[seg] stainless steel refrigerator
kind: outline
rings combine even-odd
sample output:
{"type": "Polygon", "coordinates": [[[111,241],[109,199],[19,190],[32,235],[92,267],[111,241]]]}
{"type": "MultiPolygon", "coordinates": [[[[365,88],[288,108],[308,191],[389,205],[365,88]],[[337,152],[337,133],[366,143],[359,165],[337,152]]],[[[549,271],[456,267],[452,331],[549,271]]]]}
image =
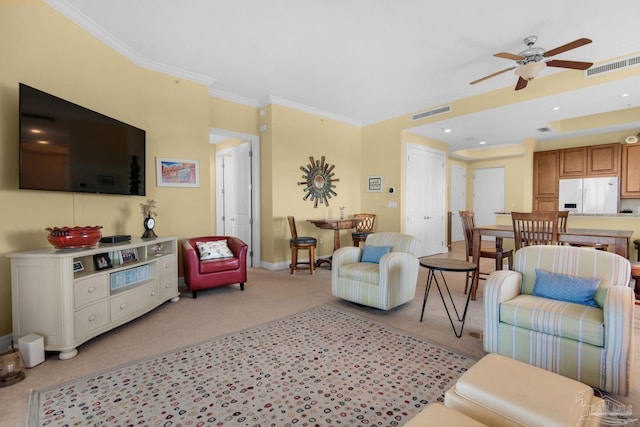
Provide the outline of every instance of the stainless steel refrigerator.
{"type": "Polygon", "coordinates": [[[576,213],[594,214],[599,213],[617,213],[619,205],[619,186],[618,177],[600,177],[596,178],[559,179],[559,210],[566,210],[576,213]]]}

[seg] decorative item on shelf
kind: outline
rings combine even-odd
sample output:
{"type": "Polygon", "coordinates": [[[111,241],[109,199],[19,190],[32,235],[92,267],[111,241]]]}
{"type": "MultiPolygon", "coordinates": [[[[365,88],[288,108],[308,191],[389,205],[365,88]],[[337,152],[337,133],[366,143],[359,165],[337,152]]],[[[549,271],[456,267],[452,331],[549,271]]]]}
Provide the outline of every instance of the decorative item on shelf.
{"type": "Polygon", "coordinates": [[[82,261],[78,260],[77,260],[73,262],[73,269],[74,273],[76,272],[83,271],[84,269],[84,267],[82,261]]]}
{"type": "Polygon", "coordinates": [[[0,387],[10,386],[19,382],[25,378],[24,365],[22,358],[19,352],[11,348],[10,348],[0,354],[0,387]]]}
{"type": "Polygon", "coordinates": [[[142,203],[140,204],[141,212],[144,218],[144,225],[145,231],[141,238],[146,239],[153,239],[158,237],[153,230],[155,226],[155,221],[154,217],[157,216],[156,208],[156,204],[155,200],[151,199],[147,199],[147,204],[142,203]]]}
{"type": "Polygon", "coordinates": [[[160,243],[153,247],[152,246],[152,250],[155,256],[160,256],[162,255],[163,245],[160,243]]]}
{"type": "Polygon", "coordinates": [[[344,219],[345,217],[344,211],[345,207],[343,206],[344,207],[339,207],[340,211],[340,219],[344,219]]]}
{"type": "Polygon", "coordinates": [[[73,227],[54,227],[45,228],[48,232],[47,241],[57,249],[65,249],[86,248],[96,246],[102,236],[102,226],[86,226],[84,227],[77,226],[73,227]]]}
{"type": "Polygon", "coordinates": [[[112,268],[112,263],[108,253],[99,253],[101,254],[97,254],[93,255],[94,264],[96,270],[102,270],[112,268]]]}
{"type": "Polygon", "coordinates": [[[328,199],[338,194],[332,189],[336,187],[332,183],[340,180],[332,177],[336,174],[332,172],[335,166],[325,163],[325,156],[321,156],[321,161],[315,160],[310,156],[310,164],[299,168],[306,174],[301,177],[306,180],[298,183],[298,185],[303,185],[307,186],[302,190],[306,193],[302,200],[309,200],[314,202],[314,208],[317,208],[319,202],[324,203],[327,208],[329,206],[328,199]]]}

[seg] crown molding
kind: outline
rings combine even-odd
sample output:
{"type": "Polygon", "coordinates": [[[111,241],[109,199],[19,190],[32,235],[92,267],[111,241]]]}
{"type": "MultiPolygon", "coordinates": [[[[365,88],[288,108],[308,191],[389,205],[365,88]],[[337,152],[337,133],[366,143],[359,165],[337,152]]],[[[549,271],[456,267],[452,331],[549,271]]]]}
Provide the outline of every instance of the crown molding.
{"type": "Polygon", "coordinates": [[[143,57],[137,52],[101,27],[96,22],[89,18],[65,0],[43,0],[51,7],[74,22],[82,28],[138,66],[166,74],[209,86],[215,82],[215,79],[206,76],[163,64],[143,57]]]}
{"type": "Polygon", "coordinates": [[[361,127],[362,123],[361,121],[339,115],[322,110],[302,104],[272,95],[270,95],[261,102],[260,107],[270,104],[276,104],[300,111],[305,112],[330,119],[342,122],[344,123],[361,127]]]}
{"type": "Polygon", "coordinates": [[[210,87],[208,92],[210,96],[221,98],[230,101],[256,108],[258,108],[261,106],[259,101],[249,98],[244,97],[234,94],[216,89],[210,87]]]}

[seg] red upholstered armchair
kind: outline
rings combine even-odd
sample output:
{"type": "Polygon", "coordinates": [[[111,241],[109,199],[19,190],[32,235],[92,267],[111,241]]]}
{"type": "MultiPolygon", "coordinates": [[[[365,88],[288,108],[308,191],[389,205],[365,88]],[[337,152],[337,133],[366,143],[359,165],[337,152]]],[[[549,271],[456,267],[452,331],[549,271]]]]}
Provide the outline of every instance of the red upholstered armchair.
{"type": "Polygon", "coordinates": [[[239,283],[242,291],[247,278],[246,265],[246,259],[248,247],[243,241],[235,237],[227,236],[206,236],[187,239],[182,242],[182,252],[185,283],[195,299],[199,290],[239,283]],[[197,242],[212,242],[225,240],[231,252],[228,257],[205,260],[201,260],[201,253],[198,249],[197,242]]]}

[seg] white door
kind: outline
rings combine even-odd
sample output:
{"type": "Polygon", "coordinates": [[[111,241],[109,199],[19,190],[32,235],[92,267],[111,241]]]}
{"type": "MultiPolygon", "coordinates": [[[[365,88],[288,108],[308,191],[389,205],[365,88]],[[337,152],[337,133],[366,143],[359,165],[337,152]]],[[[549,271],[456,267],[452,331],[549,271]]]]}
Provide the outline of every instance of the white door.
{"type": "Polygon", "coordinates": [[[445,200],[445,159],[444,152],[413,144],[407,143],[406,172],[406,185],[407,189],[405,198],[406,214],[406,233],[415,236],[421,241],[416,254],[420,257],[445,252],[444,230],[445,218],[444,212],[445,200]]]}
{"type": "MultiPolygon", "coordinates": [[[[496,223],[496,217],[495,212],[504,211],[504,195],[505,177],[504,168],[494,168],[478,169],[474,171],[474,188],[473,207],[476,225],[490,225],[496,223]]],[[[493,240],[496,238],[490,237],[485,240],[493,240]]]]}
{"type": "Polygon", "coordinates": [[[459,214],[459,210],[466,210],[466,167],[459,165],[452,165],[451,169],[450,186],[450,209],[452,213],[451,236],[452,242],[464,240],[464,237],[462,225],[459,214]]]}
{"type": "Polygon", "coordinates": [[[234,181],[235,203],[235,235],[252,247],[252,192],[252,171],[251,164],[252,160],[250,143],[246,142],[234,148],[234,171],[235,177],[234,181]]]}

